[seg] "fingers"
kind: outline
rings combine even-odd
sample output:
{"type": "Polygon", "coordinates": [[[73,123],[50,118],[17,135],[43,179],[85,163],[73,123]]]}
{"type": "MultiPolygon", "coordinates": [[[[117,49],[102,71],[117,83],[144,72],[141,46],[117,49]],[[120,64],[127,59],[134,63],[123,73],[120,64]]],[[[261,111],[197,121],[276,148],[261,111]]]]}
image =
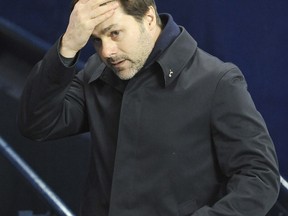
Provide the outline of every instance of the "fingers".
{"type": "Polygon", "coordinates": [[[119,6],[119,2],[114,0],[106,1],[108,0],[104,1],[103,1],[99,3],[99,1],[97,4],[93,4],[92,8],[93,8],[91,12],[92,12],[94,18],[98,16],[102,15],[108,12],[110,12],[118,8],[119,6]]]}
{"type": "Polygon", "coordinates": [[[86,3],[88,2],[93,6],[101,7],[102,6],[107,5],[111,3],[118,3],[118,0],[83,0],[81,1],[86,1],[86,3]]]}
{"type": "Polygon", "coordinates": [[[83,5],[87,5],[85,6],[92,8],[90,9],[96,10],[100,8],[111,10],[112,9],[116,9],[119,5],[119,4],[118,0],[79,0],[78,3],[83,5]],[[107,7],[102,7],[104,6],[108,6],[107,7]]]}
{"type": "Polygon", "coordinates": [[[102,22],[114,14],[114,12],[117,7],[117,5],[115,6],[116,5],[111,6],[113,5],[107,6],[109,5],[105,6],[107,5],[103,6],[100,6],[102,7],[97,10],[95,10],[91,11],[91,17],[92,19],[96,19],[98,20],[98,24],[102,22]]]}
{"type": "Polygon", "coordinates": [[[102,3],[99,4],[100,7],[108,4],[112,2],[115,2],[115,0],[109,0],[111,1],[106,1],[102,3]]]}
{"type": "Polygon", "coordinates": [[[62,43],[61,48],[63,56],[72,56],[86,45],[95,27],[113,15],[116,8],[120,6],[117,0],[80,0],[75,6],[70,16],[69,23],[65,32],[62,39],[62,43]]]}
{"type": "Polygon", "coordinates": [[[75,7],[79,12],[81,17],[85,17],[85,16],[89,19],[94,19],[99,17],[103,15],[104,14],[108,13],[108,14],[104,16],[106,17],[113,14],[113,11],[119,7],[119,2],[116,0],[79,0],[75,7]]]}

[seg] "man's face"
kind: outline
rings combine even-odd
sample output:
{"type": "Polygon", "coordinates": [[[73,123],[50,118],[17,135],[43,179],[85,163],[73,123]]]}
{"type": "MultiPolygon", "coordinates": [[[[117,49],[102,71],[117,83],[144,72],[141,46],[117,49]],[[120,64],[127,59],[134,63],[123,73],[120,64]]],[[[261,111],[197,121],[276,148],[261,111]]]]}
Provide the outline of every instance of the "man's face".
{"type": "Polygon", "coordinates": [[[136,21],[133,17],[126,14],[121,7],[115,10],[114,15],[96,27],[92,35],[95,39],[94,40],[95,49],[104,62],[113,70],[120,79],[127,80],[132,78],[144,65],[155,44],[148,29],[144,23],[140,23],[136,21]]]}

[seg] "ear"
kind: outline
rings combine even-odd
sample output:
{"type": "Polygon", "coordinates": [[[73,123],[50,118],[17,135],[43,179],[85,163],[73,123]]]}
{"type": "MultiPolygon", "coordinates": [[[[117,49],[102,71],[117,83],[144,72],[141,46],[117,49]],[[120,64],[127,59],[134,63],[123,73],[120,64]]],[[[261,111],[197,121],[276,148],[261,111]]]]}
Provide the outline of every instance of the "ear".
{"type": "Polygon", "coordinates": [[[151,31],[155,29],[157,26],[156,16],[156,12],[154,8],[155,7],[149,6],[149,9],[146,14],[144,19],[145,19],[144,21],[147,28],[148,29],[151,31]]]}

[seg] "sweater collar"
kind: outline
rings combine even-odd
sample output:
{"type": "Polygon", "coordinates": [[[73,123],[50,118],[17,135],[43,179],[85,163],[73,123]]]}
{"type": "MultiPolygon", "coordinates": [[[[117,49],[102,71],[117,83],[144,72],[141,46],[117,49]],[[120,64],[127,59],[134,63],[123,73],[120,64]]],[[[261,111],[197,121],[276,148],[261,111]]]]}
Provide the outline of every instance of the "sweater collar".
{"type": "Polygon", "coordinates": [[[161,14],[160,17],[162,22],[163,28],[163,29],[157,40],[153,49],[146,62],[143,69],[147,68],[153,64],[157,59],[163,52],[163,51],[167,49],[178,36],[180,34],[180,30],[179,26],[175,23],[171,15],[169,14],[161,14]]]}

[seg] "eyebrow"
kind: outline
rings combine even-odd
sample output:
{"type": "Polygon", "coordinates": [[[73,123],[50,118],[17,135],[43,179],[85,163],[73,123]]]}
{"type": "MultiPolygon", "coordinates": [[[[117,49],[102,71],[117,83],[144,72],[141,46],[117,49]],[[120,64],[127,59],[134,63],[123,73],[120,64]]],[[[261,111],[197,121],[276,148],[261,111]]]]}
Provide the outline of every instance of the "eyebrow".
{"type": "Polygon", "coordinates": [[[101,29],[101,34],[104,35],[112,29],[118,26],[117,24],[112,24],[110,25],[102,30],[101,29]]]}

